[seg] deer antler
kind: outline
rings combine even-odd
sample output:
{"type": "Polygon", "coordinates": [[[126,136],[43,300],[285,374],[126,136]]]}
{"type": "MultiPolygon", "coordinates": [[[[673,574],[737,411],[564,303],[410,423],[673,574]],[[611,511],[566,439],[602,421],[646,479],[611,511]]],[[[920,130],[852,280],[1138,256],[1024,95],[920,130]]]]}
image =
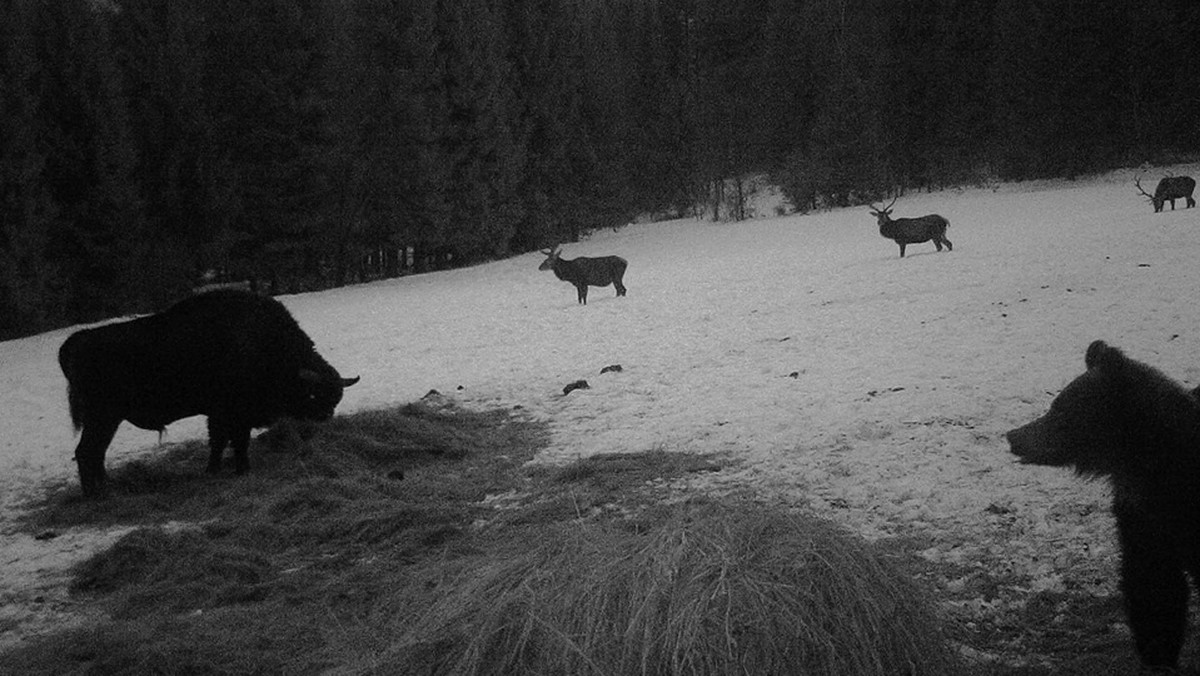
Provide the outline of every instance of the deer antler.
{"type": "Polygon", "coordinates": [[[1149,199],[1153,200],[1153,196],[1145,191],[1140,184],[1140,176],[1135,178],[1135,185],[1140,193],[1142,195],[1149,199]]]}
{"type": "Polygon", "coordinates": [[[898,199],[898,195],[885,207],[877,207],[872,203],[869,205],[874,209],[876,213],[888,212],[898,199]]]}

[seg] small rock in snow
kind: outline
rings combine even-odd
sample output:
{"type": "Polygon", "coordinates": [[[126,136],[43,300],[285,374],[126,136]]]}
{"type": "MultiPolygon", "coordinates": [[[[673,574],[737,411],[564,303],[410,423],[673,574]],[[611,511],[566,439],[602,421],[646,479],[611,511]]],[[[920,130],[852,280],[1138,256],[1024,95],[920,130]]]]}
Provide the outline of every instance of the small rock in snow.
{"type": "Polygon", "coordinates": [[[586,380],[578,380],[567,385],[563,389],[564,396],[577,389],[587,389],[591,387],[586,380]]]}

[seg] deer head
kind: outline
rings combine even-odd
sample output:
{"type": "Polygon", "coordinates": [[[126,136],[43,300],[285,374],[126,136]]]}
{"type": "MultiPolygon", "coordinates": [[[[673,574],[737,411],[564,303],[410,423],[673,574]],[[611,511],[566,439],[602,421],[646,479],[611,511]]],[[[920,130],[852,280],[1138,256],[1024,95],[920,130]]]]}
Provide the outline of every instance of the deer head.
{"type": "Polygon", "coordinates": [[[1139,193],[1152,203],[1157,213],[1162,207],[1162,201],[1145,191],[1140,184],[1140,176],[1135,177],[1135,185],[1139,193]]]}
{"type": "Polygon", "coordinates": [[[546,260],[541,263],[538,269],[542,271],[552,270],[555,262],[557,261],[561,252],[560,246],[556,246],[551,249],[541,249],[539,252],[547,256],[546,260]]]}
{"type": "Polygon", "coordinates": [[[892,207],[898,199],[898,195],[885,207],[877,207],[873,204],[870,205],[871,207],[870,213],[878,218],[879,225],[884,225],[890,221],[890,215],[892,212],[892,207]]]}

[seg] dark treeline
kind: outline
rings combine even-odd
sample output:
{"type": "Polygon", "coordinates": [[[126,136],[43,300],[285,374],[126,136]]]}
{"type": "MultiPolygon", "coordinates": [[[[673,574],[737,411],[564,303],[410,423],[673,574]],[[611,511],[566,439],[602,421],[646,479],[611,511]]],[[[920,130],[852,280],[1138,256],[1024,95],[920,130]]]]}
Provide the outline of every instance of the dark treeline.
{"type": "Polygon", "coordinates": [[[848,203],[886,191],[1002,179],[1066,176],[1126,163],[1167,159],[1200,147],[1200,4],[1190,0],[722,0],[176,0],[0,0],[0,339],[104,316],[156,309],[205,280],[249,280],[267,293],[313,289],[503,256],[569,240],[644,213],[685,214],[702,207],[738,217],[744,177],[768,174],[800,209],[848,203]]]}

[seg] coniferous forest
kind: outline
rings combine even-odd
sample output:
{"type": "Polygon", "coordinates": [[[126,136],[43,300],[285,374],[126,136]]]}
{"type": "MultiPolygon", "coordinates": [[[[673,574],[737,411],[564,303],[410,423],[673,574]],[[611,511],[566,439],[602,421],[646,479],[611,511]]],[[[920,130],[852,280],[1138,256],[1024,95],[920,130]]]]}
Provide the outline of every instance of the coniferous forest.
{"type": "Polygon", "coordinates": [[[1200,151],[1200,2],[1183,0],[100,0],[0,0],[0,339],[114,315],[159,309],[205,280],[247,280],[266,293],[304,291],[495,258],[569,241],[597,228],[620,226],[640,214],[684,215],[717,205],[737,219],[738,192],[747,176],[769,176],[799,209],[847,205],[891,191],[1080,174],[1128,164],[1167,161],[1200,151]]]}

